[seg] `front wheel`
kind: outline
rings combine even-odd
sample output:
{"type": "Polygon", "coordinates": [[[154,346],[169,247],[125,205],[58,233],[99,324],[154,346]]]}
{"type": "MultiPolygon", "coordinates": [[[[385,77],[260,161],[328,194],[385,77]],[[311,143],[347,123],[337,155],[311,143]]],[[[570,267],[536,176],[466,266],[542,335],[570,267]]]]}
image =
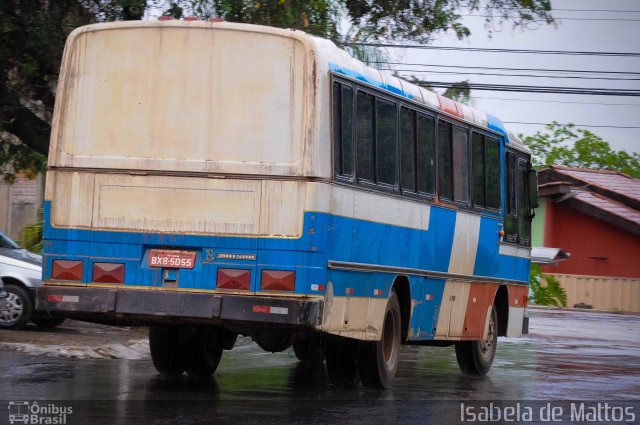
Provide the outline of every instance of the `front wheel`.
{"type": "Polygon", "coordinates": [[[363,385],[369,387],[388,388],[396,372],[398,364],[401,341],[401,318],[399,301],[394,290],[388,299],[382,331],[382,335],[380,341],[368,342],[360,342],[360,346],[358,360],[360,375],[363,385]]]}
{"type": "Polygon", "coordinates": [[[456,358],[461,371],[465,374],[474,375],[485,375],[490,369],[494,359],[497,347],[497,337],[498,321],[495,306],[492,309],[487,336],[484,340],[474,341],[463,341],[455,343],[456,358]]]}

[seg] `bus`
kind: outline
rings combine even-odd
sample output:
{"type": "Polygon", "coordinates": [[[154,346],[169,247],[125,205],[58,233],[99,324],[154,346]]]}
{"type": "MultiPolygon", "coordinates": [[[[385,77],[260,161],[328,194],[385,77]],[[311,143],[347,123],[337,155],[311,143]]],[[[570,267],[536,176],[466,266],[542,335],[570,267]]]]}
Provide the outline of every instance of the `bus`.
{"type": "Polygon", "coordinates": [[[388,387],[396,372],[401,344],[453,346],[462,373],[487,374],[495,355],[498,336],[517,337],[526,332],[532,210],[536,201],[535,177],[527,147],[496,118],[365,65],[329,41],[294,30],[215,21],[163,20],[107,23],[77,28],[68,38],[63,57],[53,121],[45,197],[43,287],[37,294],[38,308],[76,319],[117,324],[148,325],[151,357],[159,373],[212,376],[224,350],[231,350],[239,334],[251,338],[264,350],[278,353],[292,346],[299,360],[325,369],[334,384],[388,387]]]}

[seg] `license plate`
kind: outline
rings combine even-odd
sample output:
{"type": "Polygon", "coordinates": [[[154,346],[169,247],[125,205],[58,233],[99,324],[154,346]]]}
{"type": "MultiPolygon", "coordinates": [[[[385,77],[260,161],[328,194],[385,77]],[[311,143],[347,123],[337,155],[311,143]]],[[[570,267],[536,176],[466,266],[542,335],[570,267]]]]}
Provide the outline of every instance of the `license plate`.
{"type": "Polygon", "coordinates": [[[149,267],[168,268],[184,268],[189,269],[194,268],[196,252],[182,251],[158,250],[150,250],[149,259],[149,267]]]}

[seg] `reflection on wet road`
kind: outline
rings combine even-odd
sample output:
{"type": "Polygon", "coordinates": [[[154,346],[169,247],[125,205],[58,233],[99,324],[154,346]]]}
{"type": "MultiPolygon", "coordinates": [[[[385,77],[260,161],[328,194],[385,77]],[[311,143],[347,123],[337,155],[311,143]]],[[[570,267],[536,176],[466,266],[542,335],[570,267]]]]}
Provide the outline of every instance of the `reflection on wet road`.
{"type": "MultiPolygon", "coordinates": [[[[448,423],[450,419],[459,422],[459,410],[449,408],[436,400],[640,400],[640,317],[598,313],[531,310],[531,335],[520,339],[500,339],[496,359],[491,371],[486,377],[469,377],[459,374],[453,348],[403,347],[398,373],[391,389],[382,391],[362,388],[340,389],[329,385],[325,370],[305,370],[290,350],[277,354],[265,353],[249,340],[242,338],[233,350],[225,353],[219,369],[212,380],[168,379],[158,376],[150,360],[95,359],[64,359],[25,354],[12,351],[0,351],[0,376],[4,385],[1,400],[75,400],[82,403],[68,423],[174,423],[213,422],[273,423],[284,421],[288,423],[448,423]]],[[[7,418],[0,411],[0,424],[7,418]]]]}

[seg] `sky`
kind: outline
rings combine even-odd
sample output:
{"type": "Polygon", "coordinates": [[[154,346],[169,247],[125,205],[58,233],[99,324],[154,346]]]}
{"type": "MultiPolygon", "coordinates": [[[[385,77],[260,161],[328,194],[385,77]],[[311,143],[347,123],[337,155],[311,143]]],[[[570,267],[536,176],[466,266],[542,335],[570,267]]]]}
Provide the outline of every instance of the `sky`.
{"type": "MultiPolygon", "coordinates": [[[[473,83],[505,84],[640,90],[640,56],[630,57],[523,54],[407,49],[387,49],[391,62],[418,64],[422,66],[392,65],[395,69],[409,69],[427,71],[413,74],[424,80],[450,82],[468,80],[473,83]],[[629,79],[625,81],[473,75],[451,75],[430,73],[429,70],[480,73],[542,74],[538,72],[521,72],[435,67],[431,65],[558,69],[633,72],[638,74],[606,74],[548,73],[544,75],[619,78],[629,79]]],[[[510,49],[577,51],[600,52],[629,52],[640,53],[640,0],[552,0],[552,9],[570,9],[553,11],[558,25],[532,24],[528,30],[514,29],[509,22],[489,37],[482,17],[465,17],[464,21],[473,34],[462,42],[449,33],[439,36],[430,45],[510,49]]],[[[544,125],[514,124],[509,122],[547,123],[554,121],[595,126],[625,126],[637,128],[624,129],[604,127],[584,127],[608,141],[613,148],[640,153],[640,97],[526,93],[471,90],[472,106],[499,117],[513,132],[531,135],[544,129],[544,125]]],[[[400,72],[406,76],[412,72],[400,72]]]]}

